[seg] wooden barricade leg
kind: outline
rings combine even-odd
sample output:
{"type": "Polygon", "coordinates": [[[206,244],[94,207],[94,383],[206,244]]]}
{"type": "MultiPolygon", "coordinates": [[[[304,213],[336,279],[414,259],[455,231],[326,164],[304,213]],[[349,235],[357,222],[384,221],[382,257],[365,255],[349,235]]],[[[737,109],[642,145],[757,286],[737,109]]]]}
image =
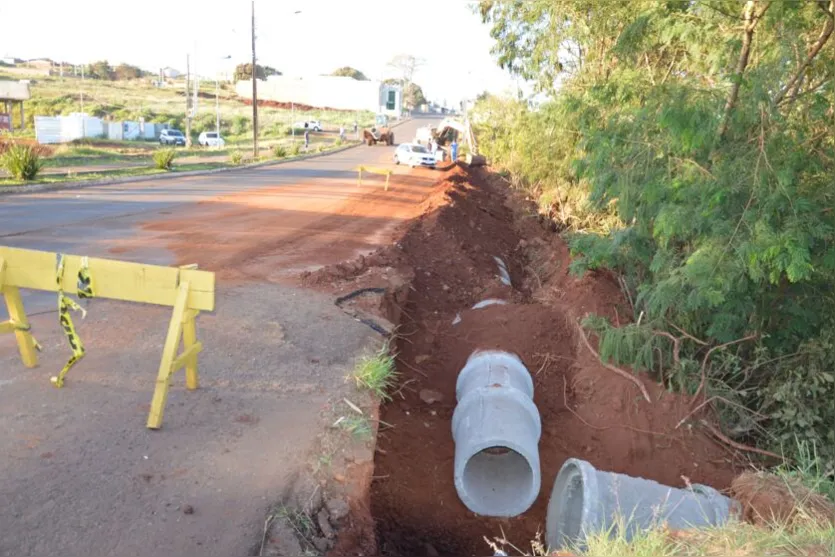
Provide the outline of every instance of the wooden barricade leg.
{"type": "Polygon", "coordinates": [[[186,356],[185,365],[186,385],[189,390],[197,389],[199,385],[197,358],[198,353],[202,347],[202,344],[197,342],[196,327],[195,320],[199,313],[197,310],[188,310],[184,316],[183,329],[183,341],[184,351],[183,356],[186,356]]]}
{"type": "Polygon", "coordinates": [[[0,324],[0,332],[4,332],[4,325],[15,334],[21,358],[25,366],[32,368],[38,366],[38,358],[36,348],[36,343],[29,329],[29,324],[18,288],[11,286],[4,286],[5,268],[5,261],[0,257],[0,292],[4,297],[9,316],[9,321],[0,324]]]}
{"type": "Polygon", "coordinates": [[[180,284],[165,342],[154,393],[147,423],[147,427],[151,429],[160,429],[170,384],[170,378],[174,370],[175,357],[180,344],[180,338],[183,332],[184,320],[189,291],[189,282],[184,282],[180,284]]]}

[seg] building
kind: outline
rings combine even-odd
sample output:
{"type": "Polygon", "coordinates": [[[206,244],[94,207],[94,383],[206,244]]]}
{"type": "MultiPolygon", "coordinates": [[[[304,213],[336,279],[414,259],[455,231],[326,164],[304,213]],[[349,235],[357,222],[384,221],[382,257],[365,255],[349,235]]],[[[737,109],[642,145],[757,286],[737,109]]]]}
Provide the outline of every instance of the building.
{"type": "Polygon", "coordinates": [[[170,79],[175,79],[181,77],[183,74],[178,70],[174,68],[170,67],[166,67],[161,70],[164,77],[170,79]]]}
{"type": "MultiPolygon", "coordinates": [[[[343,110],[367,111],[395,116],[399,116],[402,111],[402,93],[400,85],[391,85],[375,81],[359,81],[350,77],[336,76],[317,76],[303,77],[282,75],[269,77],[258,82],[258,100],[267,100],[285,103],[292,103],[320,108],[329,108],[343,110]]],[[[236,83],[236,91],[239,96],[248,99],[252,98],[252,80],[241,80],[236,83]]]]}

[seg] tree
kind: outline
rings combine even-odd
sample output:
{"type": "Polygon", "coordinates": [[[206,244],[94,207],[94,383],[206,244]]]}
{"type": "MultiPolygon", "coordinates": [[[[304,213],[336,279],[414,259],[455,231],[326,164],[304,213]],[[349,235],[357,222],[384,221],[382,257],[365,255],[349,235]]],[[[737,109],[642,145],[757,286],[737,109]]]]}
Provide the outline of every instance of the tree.
{"type": "MultiPolygon", "coordinates": [[[[427,103],[427,99],[425,97],[421,87],[414,83],[410,83],[403,88],[403,105],[412,108],[427,103]]],[[[401,79],[393,78],[388,78],[382,81],[383,83],[391,85],[397,85],[403,87],[401,79]]]]}
{"type": "MultiPolygon", "coordinates": [[[[243,63],[237,65],[235,69],[234,76],[235,81],[246,80],[250,80],[252,77],[252,63],[243,63]]],[[[259,80],[263,80],[272,75],[282,75],[281,72],[272,67],[268,66],[256,65],[257,77],[259,80]]]]}
{"type": "Polygon", "coordinates": [[[828,447],[826,459],[835,460],[835,404],[835,348],[835,298],[826,295],[835,279],[835,200],[831,184],[835,171],[835,140],[831,131],[835,105],[835,0],[796,2],[716,0],[697,2],[643,0],[603,3],[593,0],[482,0],[481,16],[490,26],[499,63],[513,74],[533,80],[552,98],[535,113],[517,101],[486,97],[476,107],[480,147],[496,165],[508,169],[564,230],[574,255],[573,272],[607,269],[617,273],[634,314],[620,327],[596,318],[585,323],[599,334],[601,357],[655,372],[670,388],[703,394],[710,389],[724,400],[714,408],[733,430],[745,433],[766,426],[769,439],[789,452],[798,440],[828,447]]]}
{"type": "Polygon", "coordinates": [[[113,69],[106,60],[101,60],[89,65],[87,71],[87,76],[95,79],[108,80],[113,79],[113,69]]]}
{"type": "MultiPolygon", "coordinates": [[[[414,102],[418,100],[417,93],[420,88],[416,89],[411,87],[416,72],[421,66],[425,64],[425,61],[410,54],[399,54],[389,61],[388,66],[395,70],[398,75],[397,80],[402,87],[404,92],[404,104],[411,109],[419,103],[414,102]]],[[[421,89],[420,98],[425,102],[421,89]]]]}
{"type": "Polygon", "coordinates": [[[138,67],[128,64],[123,63],[116,66],[113,70],[113,75],[116,80],[121,80],[136,79],[144,76],[145,72],[138,67]]]}
{"type": "Polygon", "coordinates": [[[336,69],[331,75],[334,76],[339,76],[350,77],[356,80],[363,81],[368,81],[369,79],[360,71],[354,68],[347,66],[336,69]]]}

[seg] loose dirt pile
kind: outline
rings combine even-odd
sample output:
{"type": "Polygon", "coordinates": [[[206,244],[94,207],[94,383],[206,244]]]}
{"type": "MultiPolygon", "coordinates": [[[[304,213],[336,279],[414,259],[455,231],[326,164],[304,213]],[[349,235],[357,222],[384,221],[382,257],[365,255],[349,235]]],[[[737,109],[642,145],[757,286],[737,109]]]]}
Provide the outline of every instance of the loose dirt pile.
{"type": "Polygon", "coordinates": [[[568,252],[563,242],[509,195],[507,187],[485,171],[457,169],[424,205],[424,213],[407,227],[401,240],[362,259],[326,268],[303,277],[306,285],[332,288],[342,293],[368,286],[388,286],[387,294],[379,300],[379,312],[398,326],[396,338],[398,385],[391,401],[382,405],[378,439],[370,511],[376,523],[378,550],[383,555],[483,555],[490,552],[482,537],[504,534],[516,547],[525,548],[544,527],[546,507],[557,471],[568,457],[586,459],[599,469],[640,476],[681,488],[689,481],[727,489],[735,473],[731,455],[698,430],[678,423],[688,413],[687,400],[666,392],[649,379],[641,378],[653,401],[646,402],[635,385],[600,365],[578,339],[577,319],[591,311],[618,321],[628,315],[615,280],[603,273],[578,279],[567,274],[568,252]],[[540,442],[542,489],[534,506],[520,517],[503,520],[474,516],[459,500],[453,484],[454,447],[450,424],[455,405],[455,380],[469,355],[476,349],[498,348],[518,353],[535,380],[535,401],[544,425],[540,442]],[[513,287],[502,283],[497,256],[507,266],[513,287]],[[471,310],[477,302],[493,298],[507,302],[471,310]]]}

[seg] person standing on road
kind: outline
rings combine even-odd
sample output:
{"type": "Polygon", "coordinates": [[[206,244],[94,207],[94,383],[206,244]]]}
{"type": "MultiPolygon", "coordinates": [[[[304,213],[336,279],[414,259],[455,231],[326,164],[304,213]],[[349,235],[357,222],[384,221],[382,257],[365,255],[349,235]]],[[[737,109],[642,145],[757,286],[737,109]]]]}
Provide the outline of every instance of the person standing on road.
{"type": "Polygon", "coordinates": [[[304,136],[304,142],[305,150],[307,151],[309,147],[309,143],[310,139],[309,129],[305,129],[304,136]]]}
{"type": "Polygon", "coordinates": [[[339,139],[342,141],[346,140],[345,139],[345,128],[344,126],[340,126],[339,135],[339,139]]]}
{"type": "Polygon", "coordinates": [[[458,144],[457,139],[453,139],[453,141],[450,147],[451,151],[451,156],[453,164],[457,161],[458,157],[458,144]]]}
{"type": "Polygon", "coordinates": [[[353,126],[353,130],[355,135],[355,139],[359,139],[358,129],[358,125],[357,121],[354,121],[353,126]]]}

